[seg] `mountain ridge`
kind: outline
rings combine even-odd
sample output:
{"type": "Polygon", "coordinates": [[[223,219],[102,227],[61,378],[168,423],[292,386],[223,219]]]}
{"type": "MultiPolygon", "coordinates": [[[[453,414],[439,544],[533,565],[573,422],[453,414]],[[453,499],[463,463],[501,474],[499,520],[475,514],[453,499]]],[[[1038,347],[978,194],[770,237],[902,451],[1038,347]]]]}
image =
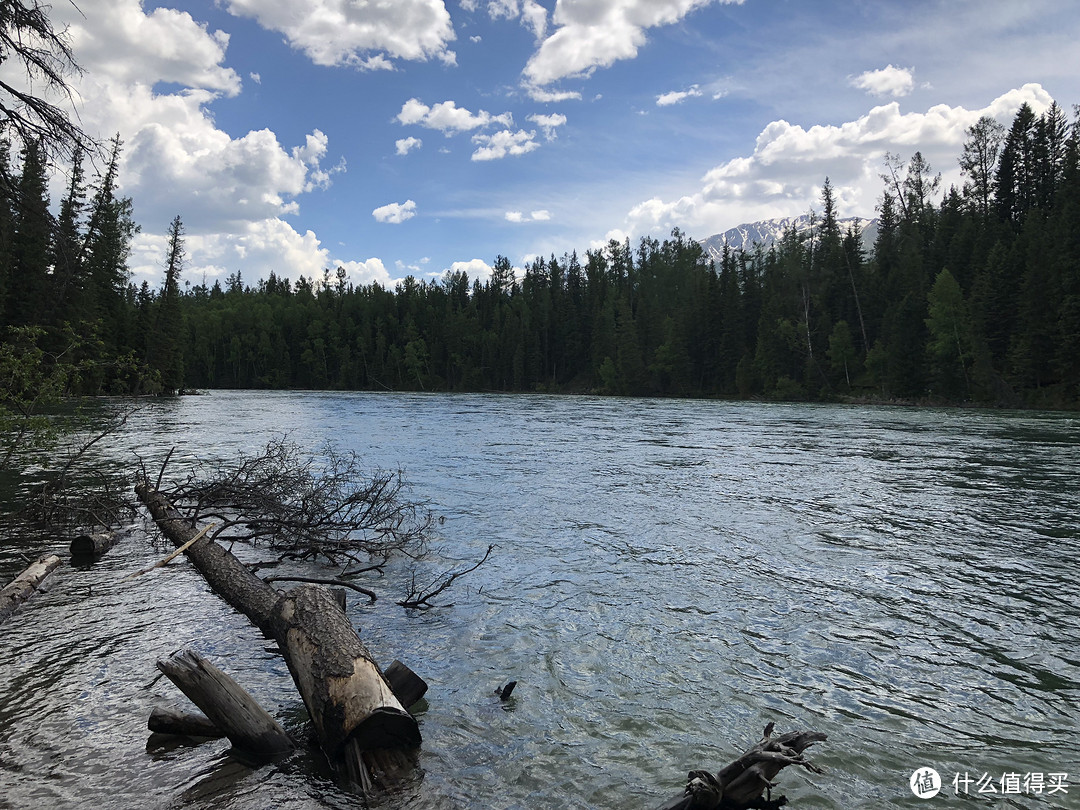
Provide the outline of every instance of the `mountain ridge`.
{"type": "MultiPolygon", "coordinates": [[[[799,234],[811,230],[811,221],[809,213],[796,217],[786,217],[741,224],[726,231],[698,240],[711,259],[720,260],[725,242],[733,250],[752,251],[758,243],[767,250],[782,239],[783,235],[789,228],[794,227],[799,234]]],[[[861,230],[863,247],[867,252],[871,251],[877,236],[878,218],[870,219],[860,217],[848,217],[837,220],[842,233],[857,222],[861,230]]],[[[815,222],[815,226],[821,226],[819,217],[815,222]]]]}

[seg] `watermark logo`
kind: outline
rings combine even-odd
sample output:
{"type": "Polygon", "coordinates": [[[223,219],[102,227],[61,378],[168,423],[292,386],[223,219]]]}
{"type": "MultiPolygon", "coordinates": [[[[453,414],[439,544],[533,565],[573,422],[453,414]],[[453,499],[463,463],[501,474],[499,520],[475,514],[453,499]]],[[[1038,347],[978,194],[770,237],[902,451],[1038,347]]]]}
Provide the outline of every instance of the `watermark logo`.
{"type": "Polygon", "coordinates": [[[910,788],[915,796],[922,799],[932,798],[940,792],[942,785],[941,777],[935,769],[928,767],[922,767],[914,771],[909,780],[910,788]]]}

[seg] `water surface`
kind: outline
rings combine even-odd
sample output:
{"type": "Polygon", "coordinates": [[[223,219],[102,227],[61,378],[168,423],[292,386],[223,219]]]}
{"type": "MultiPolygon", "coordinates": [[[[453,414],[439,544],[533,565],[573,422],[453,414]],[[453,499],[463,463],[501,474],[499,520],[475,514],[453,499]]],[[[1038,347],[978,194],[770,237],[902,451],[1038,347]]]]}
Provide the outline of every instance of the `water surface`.
{"type": "MultiPolygon", "coordinates": [[[[377,604],[350,603],[350,616],[380,661],[404,660],[432,687],[421,713],[423,779],[386,807],[468,808],[654,807],[681,789],[686,770],[718,767],[752,744],[770,719],[780,731],[809,727],[828,733],[829,741],[810,750],[826,776],[784,770],[779,780],[794,807],[837,808],[919,803],[907,788],[911,771],[928,764],[942,773],[951,799],[953,774],[1072,772],[1070,794],[997,797],[994,807],[1068,807],[1080,792],[1075,746],[1080,733],[1080,586],[1080,422],[1072,415],[536,396],[217,392],[151,404],[133,418],[108,451],[121,464],[138,454],[152,467],[173,446],[178,465],[254,450],[281,434],[315,449],[328,439],[361,453],[372,467],[405,468],[413,492],[441,515],[431,569],[463,566],[496,544],[491,561],[453,587],[434,611],[397,608],[411,570],[404,560],[368,584],[382,595],[377,604]],[[511,703],[501,705],[492,690],[510,678],[520,681],[511,703]]],[[[129,581],[124,578],[169,551],[152,533],[136,531],[93,567],[61,570],[51,590],[28,605],[0,634],[0,807],[355,807],[358,800],[337,787],[316,753],[307,750],[255,772],[235,768],[224,756],[228,743],[148,749],[145,721],[153,704],[184,701],[154,667],[154,660],[189,645],[218,662],[301,737],[306,716],[284,665],[252,627],[215,597],[185,563],[129,581]]],[[[5,580],[20,564],[9,545],[0,555],[5,580]]]]}

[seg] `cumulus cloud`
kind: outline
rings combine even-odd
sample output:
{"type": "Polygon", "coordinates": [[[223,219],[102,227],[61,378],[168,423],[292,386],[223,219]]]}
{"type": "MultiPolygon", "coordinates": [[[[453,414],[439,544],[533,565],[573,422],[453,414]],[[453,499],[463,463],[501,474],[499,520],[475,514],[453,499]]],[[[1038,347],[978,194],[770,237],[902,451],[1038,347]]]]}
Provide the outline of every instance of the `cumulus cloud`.
{"type": "Polygon", "coordinates": [[[386,69],[394,67],[390,59],[416,60],[425,61],[434,57],[446,63],[454,63],[456,57],[447,45],[456,38],[450,16],[442,0],[306,0],[302,13],[298,11],[295,0],[226,0],[226,8],[234,15],[253,18],[264,28],[284,34],[291,46],[303,52],[316,64],[331,66],[345,64],[364,69],[386,69]]]}
{"type": "Polygon", "coordinates": [[[411,136],[406,138],[395,140],[396,154],[403,156],[408,154],[409,152],[422,146],[422,140],[411,136]]]}
{"type": "Polygon", "coordinates": [[[519,211],[507,211],[504,216],[507,221],[514,223],[534,222],[547,221],[551,219],[550,211],[544,210],[536,210],[527,215],[519,211]]]}
{"type": "Polygon", "coordinates": [[[142,231],[133,242],[129,265],[136,279],[159,279],[165,250],[164,233],[173,216],[180,212],[185,225],[189,278],[214,277],[239,270],[252,278],[271,270],[293,277],[320,273],[330,257],[311,231],[300,233],[283,219],[299,212],[298,197],[330,184],[332,175],[345,169],[343,161],[328,169],[323,164],[331,152],[326,134],[314,129],[300,144],[283,145],[274,132],[264,128],[233,137],[216,126],[208,106],[223,96],[234,96],[242,87],[236,72],[223,66],[229,37],[194,21],[190,15],[164,8],[145,13],[139,0],[115,0],[108,4],[81,4],[81,12],[69,4],[58,4],[53,13],[56,26],[67,26],[75,56],[86,72],[72,79],[77,114],[84,129],[101,138],[120,131],[124,139],[118,182],[122,193],[139,201],[134,211],[142,231]],[[167,85],[180,85],[178,90],[165,91],[167,85]]]}
{"type": "Polygon", "coordinates": [[[416,203],[410,199],[402,203],[391,203],[377,208],[372,211],[373,216],[379,223],[400,224],[415,216],[416,212],[416,203]]]}
{"type": "Polygon", "coordinates": [[[528,120],[532,121],[540,127],[544,134],[546,141],[554,140],[557,136],[556,129],[566,124],[567,120],[566,116],[561,114],[556,113],[554,114],[536,114],[528,116],[528,120]]]}
{"type": "Polygon", "coordinates": [[[547,12],[536,0],[491,0],[488,4],[488,14],[493,19],[521,19],[522,24],[531,29],[537,39],[543,39],[547,26],[547,12]]]}
{"type": "Polygon", "coordinates": [[[495,124],[506,126],[512,126],[512,117],[509,112],[497,115],[481,110],[475,114],[464,108],[458,107],[454,101],[450,100],[438,103],[430,107],[416,98],[412,98],[404,103],[396,119],[401,125],[417,125],[441,131],[449,136],[455,133],[473,130],[495,124]]]}
{"type": "MultiPolygon", "coordinates": [[[[541,87],[564,78],[590,75],[597,67],[608,67],[617,61],[634,58],[645,41],[647,29],[677,22],[693,11],[718,0],[581,0],[577,2],[558,2],[552,20],[556,30],[545,39],[525,67],[524,73],[527,85],[541,87]]],[[[741,2],[741,0],[719,0],[723,2],[741,2]]]]}
{"type": "Polygon", "coordinates": [[[491,277],[492,267],[481,259],[474,259],[467,261],[459,261],[453,262],[447,272],[455,273],[462,272],[466,273],[470,280],[478,280],[483,282],[491,277]]]}
{"type": "Polygon", "coordinates": [[[956,161],[966,137],[965,130],[987,114],[1007,125],[1021,104],[1026,102],[1039,113],[1053,101],[1041,86],[1032,83],[1002,95],[980,110],[937,105],[922,113],[903,113],[897,101],[874,108],[856,120],[833,126],[815,126],[805,129],[782,120],[773,121],[758,135],[752,155],[733,159],[705,173],[700,189],[674,200],[648,199],[633,207],[627,216],[627,231],[632,234],[665,233],[675,226],[706,236],[752,220],[799,215],[820,204],[820,186],[828,175],[841,214],[871,216],[881,193],[880,175],[886,151],[908,156],[918,149],[935,170],[943,170],[944,188],[960,182],[956,161]]]}
{"type": "Polygon", "coordinates": [[[865,72],[851,79],[851,83],[854,87],[862,89],[875,96],[883,96],[902,97],[908,95],[914,87],[913,70],[905,68],[900,68],[890,64],[884,68],[865,72]]]}
{"type": "Polygon", "coordinates": [[[476,134],[472,139],[479,147],[470,158],[474,161],[484,161],[501,159],[508,156],[520,156],[539,148],[539,144],[535,140],[535,132],[520,130],[513,132],[509,130],[503,130],[492,134],[476,134]]]}
{"type": "Polygon", "coordinates": [[[702,92],[696,84],[684,91],[674,91],[662,94],[657,97],[656,102],[657,106],[669,106],[681,103],[687,98],[696,97],[702,97],[702,92]]]}
{"type": "Polygon", "coordinates": [[[229,40],[229,35],[221,31],[210,32],[205,24],[198,23],[187,13],[161,7],[148,14],[143,11],[141,0],[113,0],[107,10],[108,22],[104,10],[84,9],[85,16],[66,4],[59,4],[53,13],[61,24],[67,23],[72,46],[81,65],[100,80],[120,84],[169,82],[232,96],[240,93],[241,81],[235,71],[222,65],[229,40]]]}

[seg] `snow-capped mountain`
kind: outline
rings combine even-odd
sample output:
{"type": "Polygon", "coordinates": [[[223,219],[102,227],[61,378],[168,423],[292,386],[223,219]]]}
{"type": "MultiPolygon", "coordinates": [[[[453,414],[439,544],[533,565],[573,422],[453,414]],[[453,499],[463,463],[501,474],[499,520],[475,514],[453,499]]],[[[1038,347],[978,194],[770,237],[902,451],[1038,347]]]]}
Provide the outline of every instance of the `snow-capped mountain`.
{"type": "MultiPolygon", "coordinates": [[[[782,238],[783,234],[792,226],[800,233],[810,230],[811,224],[809,213],[793,218],[780,218],[744,224],[699,241],[710,257],[716,260],[720,259],[725,242],[734,250],[739,249],[751,251],[756,244],[760,244],[767,249],[782,238]]],[[[870,251],[877,236],[877,219],[868,219],[857,217],[850,217],[837,220],[843,233],[854,223],[858,222],[862,235],[862,243],[865,250],[870,251]]],[[[820,217],[815,222],[820,227],[820,217]]]]}

